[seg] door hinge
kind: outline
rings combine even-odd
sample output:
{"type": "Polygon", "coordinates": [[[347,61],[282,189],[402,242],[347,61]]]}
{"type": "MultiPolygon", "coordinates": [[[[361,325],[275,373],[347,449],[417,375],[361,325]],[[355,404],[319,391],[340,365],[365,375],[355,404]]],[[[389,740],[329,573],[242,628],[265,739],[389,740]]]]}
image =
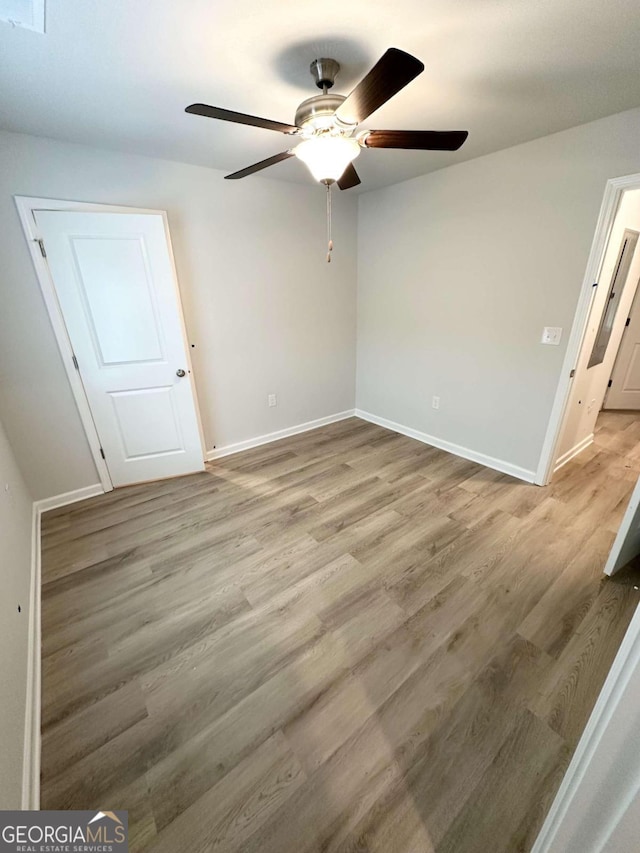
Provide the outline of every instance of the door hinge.
{"type": "Polygon", "coordinates": [[[76,370],[79,370],[79,366],[77,358],[74,353],[72,356],[72,361],[76,370]]]}
{"type": "Polygon", "coordinates": [[[608,387],[609,389],[612,385],[612,380],[611,378],[608,382],[607,388],[608,387]]]}
{"type": "Polygon", "coordinates": [[[625,324],[625,327],[628,327],[631,321],[631,317],[628,317],[625,324]]]}
{"type": "Polygon", "coordinates": [[[47,257],[43,239],[41,238],[36,238],[36,242],[38,243],[41,253],[42,257],[45,258],[47,257]]]}
{"type": "Polygon", "coordinates": [[[573,369],[570,372],[570,378],[574,378],[576,371],[577,370],[573,369]]]}
{"type": "Polygon", "coordinates": [[[100,453],[103,460],[106,460],[106,457],[104,451],[102,447],[100,447],[100,453]]]}

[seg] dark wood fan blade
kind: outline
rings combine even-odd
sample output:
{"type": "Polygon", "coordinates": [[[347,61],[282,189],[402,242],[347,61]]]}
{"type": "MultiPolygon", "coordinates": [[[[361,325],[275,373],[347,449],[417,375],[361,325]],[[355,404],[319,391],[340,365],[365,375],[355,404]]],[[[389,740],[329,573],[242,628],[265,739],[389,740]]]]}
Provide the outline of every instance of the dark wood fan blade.
{"type": "Polygon", "coordinates": [[[197,103],[189,106],[185,109],[185,112],[216,119],[253,126],[284,133],[293,133],[299,129],[292,125],[266,119],[246,114],[220,108],[204,104],[197,103]]]}
{"type": "Polygon", "coordinates": [[[371,130],[364,139],[365,146],[371,148],[385,148],[454,151],[459,149],[468,137],[468,131],[413,131],[391,130],[371,130]]]}
{"type": "Polygon", "coordinates": [[[408,84],[424,70],[424,64],[411,55],[396,48],[390,48],[385,53],[340,106],[336,112],[336,116],[339,120],[348,124],[359,124],[408,84]]]}
{"type": "Polygon", "coordinates": [[[346,190],[355,186],[361,183],[361,180],[358,175],[357,172],[352,163],[350,163],[345,170],[340,179],[338,179],[337,183],[340,190],[346,190]]]}
{"type": "Polygon", "coordinates": [[[242,178],[283,161],[293,156],[293,153],[289,151],[285,151],[236,172],[225,176],[225,179],[234,180],[242,178]]]}

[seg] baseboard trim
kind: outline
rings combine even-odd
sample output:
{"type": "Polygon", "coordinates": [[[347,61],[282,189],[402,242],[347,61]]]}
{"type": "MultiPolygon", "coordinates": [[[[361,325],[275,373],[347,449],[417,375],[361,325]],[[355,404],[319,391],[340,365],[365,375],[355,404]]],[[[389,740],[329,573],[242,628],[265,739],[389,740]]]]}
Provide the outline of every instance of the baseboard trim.
{"type": "Polygon", "coordinates": [[[41,723],[41,520],[43,512],[78,502],[105,493],[102,484],[98,483],[82,488],[36,501],[32,504],[32,530],[27,664],[27,680],[24,737],[22,787],[22,810],[38,810],[40,805],[41,723]]]}
{"type": "Polygon", "coordinates": [[[355,410],[352,409],[307,422],[240,442],[212,449],[206,452],[206,461],[210,461],[280,440],[346,419],[355,415],[355,410]]]}
{"type": "Polygon", "coordinates": [[[364,420],[443,450],[452,454],[477,463],[492,469],[530,483],[534,482],[535,472],[456,444],[426,433],[410,428],[387,419],[356,408],[355,415],[364,420]]]}
{"type": "Polygon", "coordinates": [[[40,795],[41,691],[41,511],[35,502],[32,511],[32,535],[27,660],[27,681],[24,738],[22,790],[22,810],[39,810],[40,795]]]}
{"type": "Polygon", "coordinates": [[[35,505],[40,513],[41,513],[106,493],[101,482],[96,484],[36,501],[35,505]]]}
{"type": "Polygon", "coordinates": [[[594,433],[591,434],[559,457],[553,469],[554,473],[556,472],[593,443],[594,439],[594,433]]]}

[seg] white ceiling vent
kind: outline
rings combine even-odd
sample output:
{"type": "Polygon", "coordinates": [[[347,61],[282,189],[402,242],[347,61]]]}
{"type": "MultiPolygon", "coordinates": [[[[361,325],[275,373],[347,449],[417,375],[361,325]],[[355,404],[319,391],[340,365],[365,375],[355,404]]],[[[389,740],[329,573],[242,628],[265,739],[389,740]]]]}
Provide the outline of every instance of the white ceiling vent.
{"type": "Polygon", "coordinates": [[[0,20],[8,23],[14,26],[20,27],[43,33],[45,32],[45,0],[0,0],[0,20]]]}

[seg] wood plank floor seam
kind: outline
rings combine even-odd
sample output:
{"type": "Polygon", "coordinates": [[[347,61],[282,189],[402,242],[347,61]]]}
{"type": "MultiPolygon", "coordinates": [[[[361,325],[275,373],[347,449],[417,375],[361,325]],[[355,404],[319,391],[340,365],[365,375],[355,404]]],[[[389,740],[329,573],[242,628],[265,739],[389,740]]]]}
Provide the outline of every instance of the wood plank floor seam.
{"type": "Polygon", "coordinates": [[[632,564],[613,579],[602,579],[602,567],[640,469],[640,414],[601,413],[593,445],[561,469],[549,487],[542,489],[354,418],[208,463],[206,473],[123,489],[46,513],[42,520],[43,725],[41,807],[129,810],[131,851],[282,853],[365,851],[387,853],[519,853],[530,850],[637,603],[639,568],[632,564]]]}

